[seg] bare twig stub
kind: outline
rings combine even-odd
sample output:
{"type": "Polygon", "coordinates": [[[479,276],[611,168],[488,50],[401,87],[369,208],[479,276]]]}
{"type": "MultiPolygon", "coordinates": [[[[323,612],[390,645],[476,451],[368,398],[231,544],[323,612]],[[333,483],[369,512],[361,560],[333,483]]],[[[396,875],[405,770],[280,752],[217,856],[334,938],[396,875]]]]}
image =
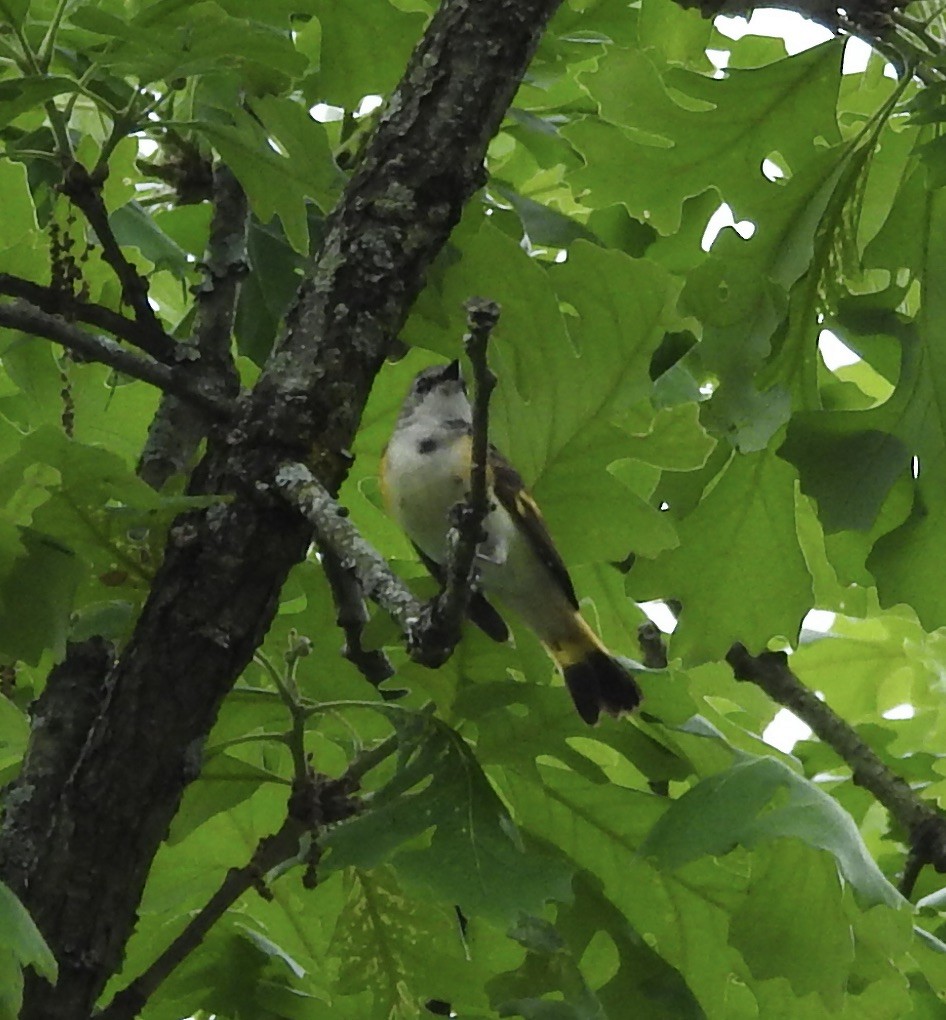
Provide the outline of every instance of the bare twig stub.
{"type": "Polygon", "coordinates": [[[795,676],[788,666],[788,658],[784,652],[765,652],[753,657],[741,643],[735,643],[725,656],[737,679],[755,683],[775,701],[787,708],[810,726],[820,739],[832,747],[851,769],[853,781],[868,790],[887,810],[908,835],[911,848],[910,862],[905,870],[901,891],[908,896],[922,864],[932,864],[938,872],[946,872],[946,818],[917,794],[904,779],[891,770],[859,736],[853,728],[795,676]]]}

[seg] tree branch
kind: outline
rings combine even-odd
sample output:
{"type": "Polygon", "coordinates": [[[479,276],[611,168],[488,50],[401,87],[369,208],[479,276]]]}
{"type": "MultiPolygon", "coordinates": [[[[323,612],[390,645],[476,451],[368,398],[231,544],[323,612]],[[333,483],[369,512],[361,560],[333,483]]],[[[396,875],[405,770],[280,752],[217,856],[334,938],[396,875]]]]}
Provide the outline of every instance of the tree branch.
{"type": "Polygon", "coordinates": [[[148,283],[125,256],[112,231],[101,192],[107,172],[107,166],[97,170],[93,177],[80,162],[74,162],[69,166],[62,183],[63,193],[82,211],[102,246],[102,255],[105,261],[113,270],[121,286],[123,299],[131,308],[138,323],[154,342],[160,344],[166,335],[148,299],[148,283]]]}
{"type": "Polygon", "coordinates": [[[21,298],[5,304],[0,304],[0,325],[47,339],[59,344],[84,359],[104,364],[124,374],[148,383],[193,405],[200,407],[202,411],[217,420],[226,419],[232,407],[194,386],[181,368],[173,368],[128,350],[109,338],[93,336],[57,315],[51,315],[21,298]]]}
{"type": "Polygon", "coordinates": [[[416,660],[431,666],[440,666],[452,651],[453,646],[433,645],[425,640],[425,620],[428,614],[428,605],[417,598],[391,570],[383,556],[368,543],[348,518],[348,511],[336,501],[305,465],[292,463],[281,466],[276,472],[275,485],[281,494],[314,528],[319,539],[338,559],[344,569],[354,573],[363,591],[393,618],[408,640],[408,646],[416,660]]]}
{"type": "Polygon", "coordinates": [[[357,573],[351,566],[344,562],[330,545],[320,541],[319,554],[323,570],[331,588],[337,612],[336,622],[345,635],[345,644],[342,651],[343,656],[354,665],[372,685],[377,686],[394,674],[394,667],[383,651],[363,648],[362,643],[363,630],[369,619],[357,573]]]}
{"type": "MultiPolygon", "coordinates": [[[[231,401],[239,391],[239,380],[231,350],[232,332],[241,285],[246,272],[246,251],[249,220],[247,199],[239,183],[228,168],[219,163],[214,174],[214,209],[204,266],[204,281],[197,294],[197,313],[192,338],[180,348],[193,352],[195,358],[190,370],[193,385],[223,401],[231,401]]],[[[186,472],[200,443],[206,436],[213,419],[200,408],[171,394],[165,394],[151,424],[138,467],[139,476],[159,491],[172,475],[186,472]]]]}
{"type": "Polygon", "coordinates": [[[912,864],[906,868],[901,889],[908,896],[919,870],[918,864],[932,864],[938,872],[946,872],[946,817],[916,794],[905,780],[892,771],[858,735],[854,729],[799,680],[788,667],[788,659],[784,652],[766,652],[753,657],[741,643],[735,643],[725,656],[737,679],[754,683],[779,704],[788,709],[809,725],[819,738],[835,750],[851,769],[854,783],[867,789],[888,811],[897,823],[909,834],[912,864]]]}
{"type": "Polygon", "coordinates": [[[193,352],[189,351],[165,333],[158,342],[152,331],[144,329],[137,322],[101,305],[82,301],[53,288],[41,285],[9,273],[0,273],[0,294],[21,298],[49,314],[60,315],[103,329],[149,354],[157,361],[172,366],[193,356],[193,352]]]}

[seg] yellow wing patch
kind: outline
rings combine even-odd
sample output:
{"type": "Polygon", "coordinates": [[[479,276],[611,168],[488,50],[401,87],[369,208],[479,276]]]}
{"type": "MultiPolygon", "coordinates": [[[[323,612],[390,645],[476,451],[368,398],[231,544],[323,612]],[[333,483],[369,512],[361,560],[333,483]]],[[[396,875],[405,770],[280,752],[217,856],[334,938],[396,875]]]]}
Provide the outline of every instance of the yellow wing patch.
{"type": "Polygon", "coordinates": [[[496,449],[490,447],[490,466],[495,496],[509,514],[536,554],[547,568],[566,596],[570,604],[577,610],[578,602],[568,571],[554,544],[537,504],[527,490],[521,477],[496,449]]]}

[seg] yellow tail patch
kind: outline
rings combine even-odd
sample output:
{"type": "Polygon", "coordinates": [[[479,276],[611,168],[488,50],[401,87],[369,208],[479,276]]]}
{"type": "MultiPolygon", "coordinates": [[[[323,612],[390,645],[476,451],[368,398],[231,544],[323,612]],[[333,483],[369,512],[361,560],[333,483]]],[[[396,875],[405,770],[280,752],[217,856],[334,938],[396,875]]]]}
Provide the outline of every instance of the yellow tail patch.
{"type": "Polygon", "coordinates": [[[598,651],[606,652],[606,648],[593,630],[577,611],[572,618],[573,628],[567,633],[546,644],[549,652],[559,668],[563,671],[567,668],[583,661],[591,654],[598,651]]]}

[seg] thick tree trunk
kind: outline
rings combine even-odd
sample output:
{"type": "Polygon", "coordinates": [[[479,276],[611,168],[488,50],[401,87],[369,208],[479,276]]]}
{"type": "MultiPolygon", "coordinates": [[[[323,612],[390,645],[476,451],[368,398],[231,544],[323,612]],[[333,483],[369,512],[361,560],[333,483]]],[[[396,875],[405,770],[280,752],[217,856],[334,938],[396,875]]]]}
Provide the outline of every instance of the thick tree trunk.
{"type": "MultiPolygon", "coordinates": [[[[178,807],[183,788],[199,772],[201,747],[222,701],[269,627],[286,573],[306,553],[308,528],[264,490],[278,464],[286,458],[305,459],[328,489],[337,489],[371,383],[423,282],[424,273],[483,179],[483,158],[547,22],[561,0],[445,0],[416,50],[360,167],[331,220],[315,270],[301,289],[282,341],[253,393],[243,399],[233,426],[212,436],[208,453],[195,475],[191,491],[235,493],[234,500],[182,518],[171,530],[163,563],[132,638],[112,668],[104,651],[84,649],[78,673],[97,661],[104,674],[90,699],[92,721],[85,740],[67,729],[58,741],[47,718],[33,739],[46,741],[6,796],[7,810],[0,836],[0,874],[28,906],[59,961],[60,979],[55,990],[39,978],[27,982],[24,1020],[87,1018],[107,979],[119,965],[152,860],[178,807]]],[[[69,712],[51,698],[48,712],[69,712]]]]}

